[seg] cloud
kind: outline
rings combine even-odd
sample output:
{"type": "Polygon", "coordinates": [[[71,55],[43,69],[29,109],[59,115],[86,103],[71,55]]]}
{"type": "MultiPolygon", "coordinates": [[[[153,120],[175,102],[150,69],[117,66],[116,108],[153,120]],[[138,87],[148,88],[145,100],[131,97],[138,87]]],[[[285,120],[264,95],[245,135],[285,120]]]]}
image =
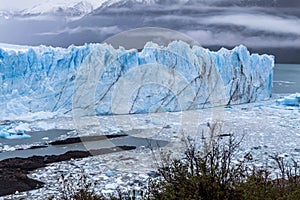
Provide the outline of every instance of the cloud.
{"type": "MultiPolygon", "coordinates": [[[[152,27],[161,27],[179,31],[185,33],[198,41],[203,45],[212,45],[233,46],[241,44],[252,47],[300,47],[300,14],[297,19],[297,14],[290,13],[290,8],[285,8],[280,12],[273,8],[252,7],[232,6],[217,6],[219,2],[229,2],[229,0],[199,0],[194,4],[183,5],[179,7],[174,4],[165,7],[161,5],[129,7],[123,6],[105,10],[98,10],[85,17],[72,20],[61,16],[36,16],[16,18],[9,20],[2,20],[4,29],[0,30],[1,42],[7,42],[33,44],[45,43],[60,46],[67,46],[74,43],[79,44],[86,42],[100,42],[123,31],[130,30],[135,28],[152,27]]],[[[171,34],[164,33],[165,38],[159,36],[160,32],[156,37],[155,33],[150,32],[135,36],[130,39],[127,37],[124,41],[128,43],[132,43],[136,46],[138,38],[142,41],[146,38],[157,42],[178,37],[171,34]]],[[[266,0],[255,0],[260,1],[268,2],[266,0]]],[[[234,0],[235,3],[241,0],[234,0]]]]}
{"type": "Polygon", "coordinates": [[[300,19],[296,18],[286,18],[277,16],[261,14],[229,14],[231,15],[212,16],[208,17],[204,20],[202,20],[203,23],[208,24],[219,24],[243,26],[250,29],[269,32],[278,33],[291,34],[300,35],[300,19]]]}
{"type": "Polygon", "coordinates": [[[243,44],[249,47],[299,47],[300,45],[300,38],[298,37],[286,37],[279,39],[277,35],[269,36],[271,35],[265,36],[245,36],[238,32],[230,32],[226,31],[222,32],[218,32],[203,30],[198,30],[188,31],[182,30],[182,32],[184,32],[191,37],[196,40],[199,41],[200,45],[207,46],[217,45],[224,46],[235,46],[241,44],[243,44]]]}
{"type": "Polygon", "coordinates": [[[49,36],[63,34],[73,34],[82,33],[86,31],[90,31],[96,33],[105,35],[114,34],[121,31],[117,26],[99,27],[85,27],[77,26],[79,27],[72,28],[68,27],[62,30],[46,32],[36,33],[36,35],[41,36],[49,36]]]}

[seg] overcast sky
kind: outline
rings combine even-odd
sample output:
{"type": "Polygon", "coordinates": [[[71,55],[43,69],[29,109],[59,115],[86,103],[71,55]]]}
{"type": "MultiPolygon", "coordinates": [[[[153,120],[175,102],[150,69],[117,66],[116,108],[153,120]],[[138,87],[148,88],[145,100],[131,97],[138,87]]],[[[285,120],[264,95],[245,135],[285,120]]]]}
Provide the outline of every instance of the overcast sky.
{"type": "MultiPolygon", "coordinates": [[[[18,44],[25,45],[40,45],[40,44],[66,47],[72,44],[79,45],[91,42],[101,42],[108,38],[121,32],[137,28],[150,27],[160,27],[178,31],[189,36],[198,41],[202,46],[231,47],[244,43],[247,47],[258,49],[288,49],[284,55],[281,51],[279,56],[284,57],[293,53],[295,58],[299,60],[300,46],[300,0],[191,0],[196,4],[177,4],[172,0],[156,0],[160,5],[151,5],[139,4],[142,0],[136,0],[137,4],[117,4],[104,9],[97,9],[91,14],[81,17],[72,19],[60,13],[53,13],[50,15],[41,16],[37,15],[30,16],[30,15],[18,17],[19,15],[6,17],[0,13],[0,43],[18,44]],[[298,49],[296,52],[290,49],[298,49]],[[173,1],[170,6],[168,2],[173,1]]],[[[52,6],[65,5],[71,7],[82,0],[0,0],[0,10],[22,10],[31,8],[36,5],[39,5],[41,9],[48,9],[52,6]]],[[[107,0],[88,0],[96,9],[99,4],[107,0]]],[[[110,2],[119,0],[109,0],[110,2]]]]}

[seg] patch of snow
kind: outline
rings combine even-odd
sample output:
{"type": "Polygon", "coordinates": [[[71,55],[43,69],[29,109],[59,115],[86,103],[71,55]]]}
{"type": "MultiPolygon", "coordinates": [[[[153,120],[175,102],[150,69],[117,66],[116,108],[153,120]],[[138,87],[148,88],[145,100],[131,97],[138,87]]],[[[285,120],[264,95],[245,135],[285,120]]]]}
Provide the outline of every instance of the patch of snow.
{"type": "Polygon", "coordinates": [[[31,125],[31,129],[36,130],[48,130],[55,129],[56,127],[54,123],[48,123],[44,121],[41,121],[34,124],[36,125],[32,126],[31,125]]]}

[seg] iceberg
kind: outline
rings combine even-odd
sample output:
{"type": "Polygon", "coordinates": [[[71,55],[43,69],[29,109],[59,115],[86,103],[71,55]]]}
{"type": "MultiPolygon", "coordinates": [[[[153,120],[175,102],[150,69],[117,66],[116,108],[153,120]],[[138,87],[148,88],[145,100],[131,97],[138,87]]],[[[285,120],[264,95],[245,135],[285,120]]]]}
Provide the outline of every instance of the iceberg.
{"type": "Polygon", "coordinates": [[[276,100],[276,104],[279,105],[290,106],[294,106],[299,107],[300,105],[300,93],[294,93],[296,94],[292,94],[288,96],[286,96],[280,99],[276,100]]]}
{"type": "Polygon", "coordinates": [[[156,112],[167,112],[197,109],[215,106],[237,104],[265,100],[271,97],[274,61],[274,56],[267,55],[250,54],[246,47],[242,45],[230,50],[223,48],[216,52],[211,51],[199,46],[193,46],[181,41],[174,41],[165,47],[148,41],[142,50],[133,49],[127,50],[122,47],[116,49],[108,44],[86,44],[82,46],[71,46],[67,48],[58,48],[43,46],[31,47],[0,44],[0,106],[1,110],[0,119],[10,119],[27,113],[50,112],[61,114],[70,114],[75,110],[82,115],[91,115],[126,114],[156,112]]]}
{"type": "Polygon", "coordinates": [[[31,136],[27,134],[23,131],[14,129],[12,126],[0,126],[0,138],[12,140],[17,139],[27,139],[31,137],[31,136]]]}
{"type": "Polygon", "coordinates": [[[4,132],[0,133],[0,138],[11,140],[20,139],[27,139],[31,137],[30,135],[23,133],[2,133],[4,132]]]}

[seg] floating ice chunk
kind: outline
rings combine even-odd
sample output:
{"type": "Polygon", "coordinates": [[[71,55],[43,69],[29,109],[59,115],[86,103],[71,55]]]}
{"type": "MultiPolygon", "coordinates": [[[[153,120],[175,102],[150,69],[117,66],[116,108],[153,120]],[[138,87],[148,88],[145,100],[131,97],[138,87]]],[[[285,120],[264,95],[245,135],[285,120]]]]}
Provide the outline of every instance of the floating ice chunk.
{"type": "Polygon", "coordinates": [[[30,135],[26,134],[24,130],[20,130],[22,126],[22,124],[20,127],[16,126],[18,127],[6,126],[0,126],[0,138],[7,139],[26,139],[31,137],[30,135]]]}
{"type": "Polygon", "coordinates": [[[276,99],[276,103],[277,105],[292,106],[300,106],[300,93],[295,93],[277,100],[276,99]]]}
{"type": "Polygon", "coordinates": [[[0,132],[0,138],[7,139],[27,139],[31,137],[30,135],[20,132],[16,133],[0,132]]]}

